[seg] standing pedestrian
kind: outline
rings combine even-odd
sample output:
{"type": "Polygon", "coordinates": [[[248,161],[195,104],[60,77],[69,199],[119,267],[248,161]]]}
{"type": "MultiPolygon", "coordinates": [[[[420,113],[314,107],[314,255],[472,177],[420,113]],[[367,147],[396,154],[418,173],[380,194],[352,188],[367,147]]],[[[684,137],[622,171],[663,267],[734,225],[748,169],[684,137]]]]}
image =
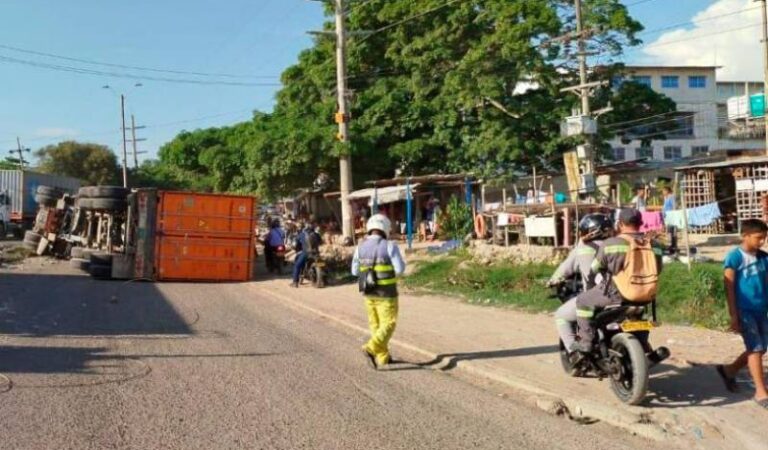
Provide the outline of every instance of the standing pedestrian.
{"type": "Polygon", "coordinates": [[[768,392],[765,385],[762,359],[768,344],[768,254],[761,249],[765,242],[768,231],[768,226],[760,219],[748,219],[741,222],[742,244],[729,252],[724,261],[724,280],[728,302],[728,307],[731,318],[731,330],[741,335],[745,345],[745,351],[729,365],[718,365],[716,368],[727,389],[734,393],[737,389],[735,376],[742,368],[747,367],[755,385],[754,401],[762,408],[768,409],[768,392]]]}
{"type": "MultiPolygon", "coordinates": [[[[662,211],[666,217],[666,212],[667,213],[676,209],[676,200],[673,191],[670,187],[666,186],[663,189],[664,199],[662,211]]],[[[668,233],[669,239],[668,253],[671,255],[675,255],[678,251],[677,244],[677,227],[670,225],[666,227],[668,233]]]]}
{"type": "Polygon", "coordinates": [[[399,306],[397,284],[397,278],[405,271],[405,263],[396,242],[388,240],[391,230],[391,221],[383,214],[375,214],[368,221],[366,225],[367,236],[355,251],[352,262],[351,273],[359,278],[360,290],[364,297],[371,337],[361,349],[371,365],[375,369],[390,363],[389,342],[395,330],[399,306]]]}
{"type": "Polygon", "coordinates": [[[637,186],[635,190],[635,196],[631,199],[632,207],[638,211],[642,212],[646,212],[646,190],[645,186],[637,186]]]}

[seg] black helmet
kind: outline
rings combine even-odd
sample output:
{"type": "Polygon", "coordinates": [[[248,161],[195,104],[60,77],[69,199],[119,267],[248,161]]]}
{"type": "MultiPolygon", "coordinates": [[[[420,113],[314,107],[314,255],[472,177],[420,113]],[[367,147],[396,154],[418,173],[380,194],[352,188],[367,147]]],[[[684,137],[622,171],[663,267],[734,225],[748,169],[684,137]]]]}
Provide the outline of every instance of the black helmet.
{"type": "Polygon", "coordinates": [[[279,228],[280,226],[280,220],[276,218],[271,220],[270,225],[271,228],[279,228]]]}
{"type": "Polygon", "coordinates": [[[582,218],[579,224],[579,232],[584,242],[588,242],[597,239],[602,239],[606,238],[608,233],[613,227],[611,220],[606,216],[602,214],[588,214],[582,218]]]}

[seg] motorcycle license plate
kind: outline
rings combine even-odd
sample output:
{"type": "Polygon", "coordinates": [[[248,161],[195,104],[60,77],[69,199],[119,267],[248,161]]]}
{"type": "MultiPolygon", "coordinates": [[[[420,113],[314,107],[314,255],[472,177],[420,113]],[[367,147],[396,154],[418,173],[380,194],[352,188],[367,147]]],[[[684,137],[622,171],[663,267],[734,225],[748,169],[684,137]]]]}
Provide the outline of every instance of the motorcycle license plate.
{"type": "Polygon", "coordinates": [[[315,264],[315,266],[321,268],[325,267],[325,263],[319,262],[315,264]]]}
{"type": "Polygon", "coordinates": [[[653,324],[649,321],[625,321],[621,323],[621,327],[622,331],[626,332],[647,331],[653,329],[653,324]]]}

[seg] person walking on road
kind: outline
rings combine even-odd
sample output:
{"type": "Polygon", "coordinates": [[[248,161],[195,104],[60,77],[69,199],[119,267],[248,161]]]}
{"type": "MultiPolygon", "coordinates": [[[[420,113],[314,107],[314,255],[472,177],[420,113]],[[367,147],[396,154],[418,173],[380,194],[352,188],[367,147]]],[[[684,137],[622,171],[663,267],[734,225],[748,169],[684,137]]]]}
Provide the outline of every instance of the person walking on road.
{"type": "MultiPolygon", "coordinates": [[[[676,201],[675,196],[671,187],[665,186],[663,189],[664,197],[664,201],[662,210],[665,214],[674,210],[676,210],[676,201]]],[[[669,237],[669,243],[668,252],[671,256],[678,252],[677,243],[677,227],[670,225],[666,227],[669,237]]]]}
{"type": "Polygon", "coordinates": [[[768,346],[768,254],[761,249],[765,242],[768,229],[766,223],[758,219],[748,219],[741,222],[742,244],[727,254],[724,263],[724,281],[731,320],[731,330],[742,335],[746,349],[732,364],[716,366],[717,371],[723,380],[726,387],[730,392],[737,392],[735,376],[742,368],[747,367],[755,385],[754,401],[762,408],[768,409],[768,392],[765,385],[762,359],[768,346]]]}
{"type": "Polygon", "coordinates": [[[391,221],[383,214],[375,214],[367,221],[366,228],[368,235],[359,245],[355,251],[352,262],[351,273],[358,277],[360,290],[364,297],[371,337],[361,349],[372,367],[377,369],[390,363],[389,342],[396,328],[399,304],[397,285],[397,277],[403,274],[406,266],[396,242],[388,240],[391,230],[391,221]]]}

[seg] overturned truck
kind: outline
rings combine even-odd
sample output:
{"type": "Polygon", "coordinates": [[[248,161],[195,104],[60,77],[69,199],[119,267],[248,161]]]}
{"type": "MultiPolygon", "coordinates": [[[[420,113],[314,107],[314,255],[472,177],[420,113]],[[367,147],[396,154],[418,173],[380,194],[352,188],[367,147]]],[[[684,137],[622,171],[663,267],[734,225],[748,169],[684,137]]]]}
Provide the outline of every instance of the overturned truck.
{"type": "Polygon", "coordinates": [[[74,201],[63,202],[53,212],[45,212],[43,206],[38,216],[49,215],[59,218],[49,226],[38,230],[38,253],[47,252],[61,258],[69,258],[72,266],[88,272],[95,278],[164,281],[246,281],[251,279],[254,267],[255,225],[256,200],[252,197],[242,196],[161,191],[156,189],[140,189],[131,191],[125,188],[108,186],[82,187],[74,201]]]}

